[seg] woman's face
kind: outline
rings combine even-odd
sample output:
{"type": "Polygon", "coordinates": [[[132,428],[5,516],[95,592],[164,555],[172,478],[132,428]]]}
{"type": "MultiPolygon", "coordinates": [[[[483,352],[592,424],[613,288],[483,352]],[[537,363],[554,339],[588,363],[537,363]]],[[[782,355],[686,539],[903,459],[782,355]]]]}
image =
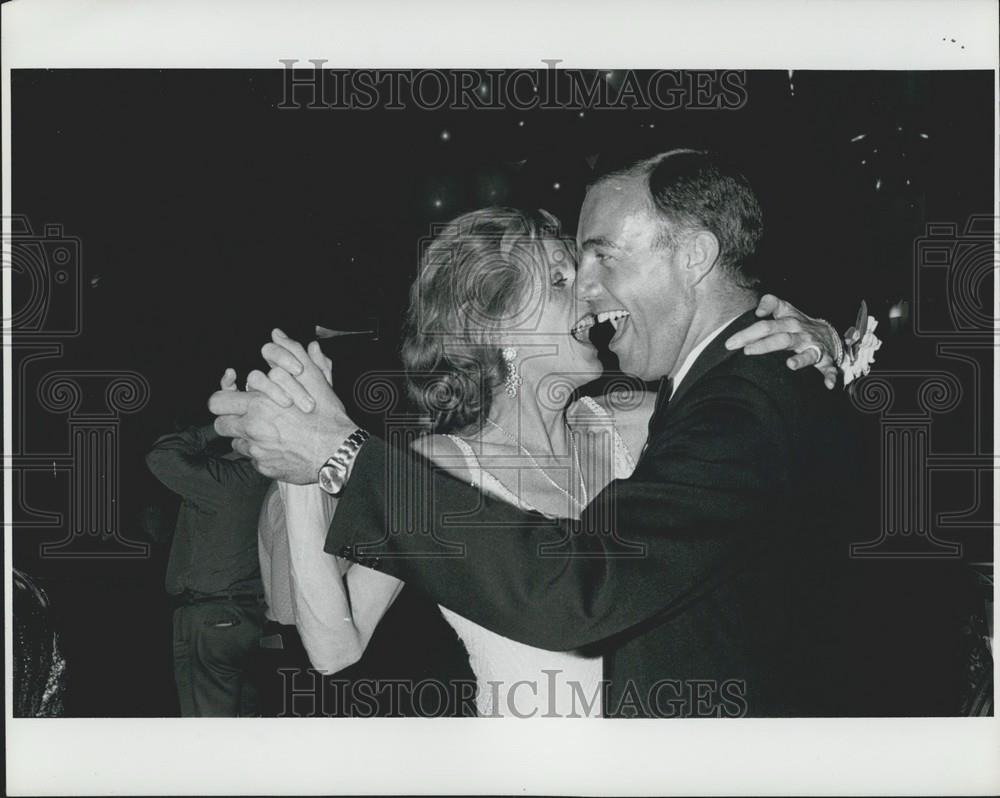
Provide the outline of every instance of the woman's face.
{"type": "Polygon", "coordinates": [[[581,343],[572,336],[571,329],[583,312],[575,291],[576,265],[571,242],[549,238],[530,248],[532,254],[530,285],[517,308],[499,334],[501,345],[517,348],[518,368],[524,382],[523,389],[543,401],[551,401],[556,404],[572,390],[593,380],[603,372],[595,347],[588,343],[581,343]]]}

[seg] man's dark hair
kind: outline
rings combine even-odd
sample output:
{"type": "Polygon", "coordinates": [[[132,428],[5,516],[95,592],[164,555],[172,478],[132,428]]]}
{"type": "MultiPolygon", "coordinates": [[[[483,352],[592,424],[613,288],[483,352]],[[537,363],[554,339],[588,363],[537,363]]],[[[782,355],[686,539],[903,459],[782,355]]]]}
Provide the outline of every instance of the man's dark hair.
{"type": "Polygon", "coordinates": [[[732,165],[713,153],[694,150],[673,150],[636,163],[626,168],[603,176],[597,182],[618,178],[638,178],[647,180],[652,205],[665,222],[661,242],[665,245],[674,245],[679,234],[705,229],[715,235],[720,247],[719,264],[737,286],[754,289],[760,280],[746,269],[755,254],[763,232],[763,214],[758,200],[746,177],[732,165]]]}

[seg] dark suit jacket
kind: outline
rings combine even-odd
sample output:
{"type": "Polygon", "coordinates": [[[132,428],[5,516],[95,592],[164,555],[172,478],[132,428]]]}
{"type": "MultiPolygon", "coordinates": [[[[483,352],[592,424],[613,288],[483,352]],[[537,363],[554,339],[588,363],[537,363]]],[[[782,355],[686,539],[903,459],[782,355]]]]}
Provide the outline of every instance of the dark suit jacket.
{"type": "Polygon", "coordinates": [[[702,352],[671,399],[662,387],[647,445],[631,478],[611,483],[590,505],[579,522],[549,520],[489,498],[443,473],[434,474],[417,458],[372,439],[360,452],[330,529],[326,549],[420,586],[441,604],[498,633],[537,647],[559,650],[587,648],[605,655],[605,714],[612,716],[760,716],[842,714],[843,708],[840,627],[835,623],[840,567],[848,557],[840,536],[841,509],[849,502],[850,446],[841,422],[847,409],[844,394],[827,392],[815,371],[793,372],[785,367],[786,353],[752,357],[724,349],[725,339],[754,321],[752,310],[735,321],[702,352]]]}

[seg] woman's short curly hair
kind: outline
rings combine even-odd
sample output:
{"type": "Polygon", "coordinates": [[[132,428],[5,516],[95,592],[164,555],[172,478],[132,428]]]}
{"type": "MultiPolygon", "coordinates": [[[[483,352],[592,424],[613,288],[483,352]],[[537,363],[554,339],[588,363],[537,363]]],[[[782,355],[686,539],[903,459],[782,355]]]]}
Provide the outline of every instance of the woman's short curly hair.
{"type": "Polygon", "coordinates": [[[534,271],[544,262],[543,240],[559,237],[559,221],[546,211],[492,207],[469,212],[451,221],[436,235],[423,252],[419,273],[412,287],[402,346],[402,360],[407,376],[407,392],[420,410],[428,416],[431,430],[440,433],[478,428],[489,415],[493,397],[507,376],[496,333],[513,325],[524,311],[534,271]]]}

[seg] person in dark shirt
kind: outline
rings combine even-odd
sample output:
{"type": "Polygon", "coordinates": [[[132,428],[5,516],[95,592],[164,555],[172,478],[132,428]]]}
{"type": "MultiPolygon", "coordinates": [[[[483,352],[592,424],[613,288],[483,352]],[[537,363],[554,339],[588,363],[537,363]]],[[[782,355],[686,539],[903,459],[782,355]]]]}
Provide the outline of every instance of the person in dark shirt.
{"type": "Polygon", "coordinates": [[[253,713],[250,681],[245,676],[247,662],[260,637],[263,621],[263,594],[257,550],[257,522],[263,498],[271,481],[256,472],[250,461],[228,450],[228,441],[219,438],[210,424],[159,437],[145,461],[157,480],[182,498],[166,573],[166,590],[175,598],[174,627],[174,671],[182,716],[234,716],[253,713]]]}

